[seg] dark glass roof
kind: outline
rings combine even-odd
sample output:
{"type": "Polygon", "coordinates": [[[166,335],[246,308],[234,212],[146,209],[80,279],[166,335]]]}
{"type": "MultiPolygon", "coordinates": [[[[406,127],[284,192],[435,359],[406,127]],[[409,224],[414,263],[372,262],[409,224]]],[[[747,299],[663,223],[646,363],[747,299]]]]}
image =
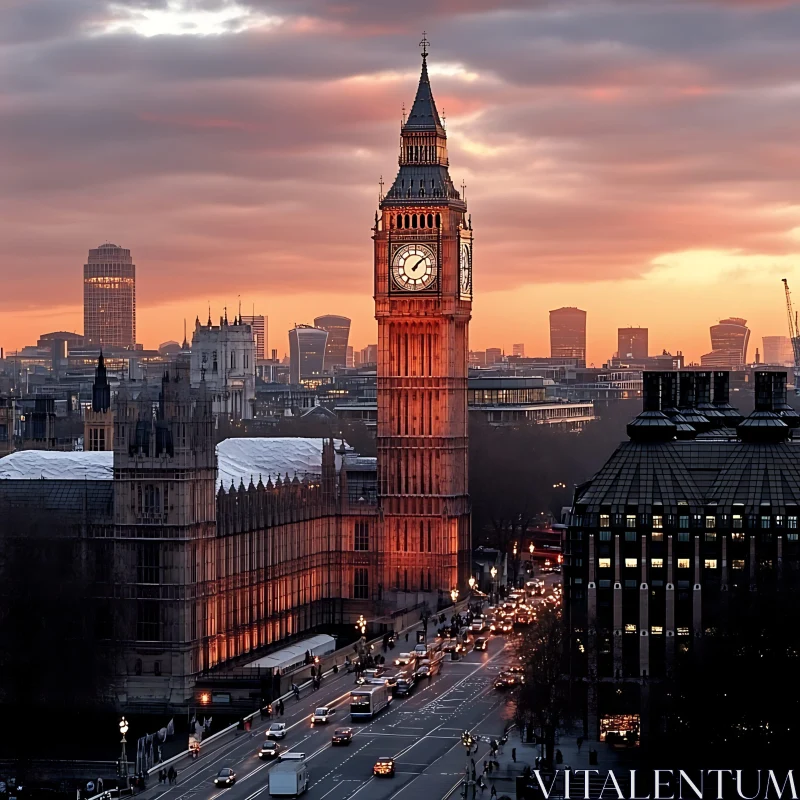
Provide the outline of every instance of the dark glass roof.
{"type": "Polygon", "coordinates": [[[614,513],[624,513],[630,505],[643,512],[656,503],[663,503],[665,513],[678,514],[678,504],[684,502],[696,510],[715,502],[720,513],[732,513],[733,504],[742,504],[745,513],[757,513],[762,504],[768,504],[773,514],[786,513],[787,506],[800,506],[800,442],[754,443],[713,438],[686,441],[675,440],[661,443],[628,442],[621,445],[595,477],[578,489],[575,503],[587,511],[599,513],[602,506],[614,513]]]}

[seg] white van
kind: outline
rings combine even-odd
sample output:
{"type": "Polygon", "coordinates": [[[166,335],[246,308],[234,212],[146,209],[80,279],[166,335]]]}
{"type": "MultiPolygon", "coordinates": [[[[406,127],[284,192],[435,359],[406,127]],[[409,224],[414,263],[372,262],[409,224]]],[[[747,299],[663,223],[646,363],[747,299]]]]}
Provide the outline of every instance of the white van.
{"type": "Polygon", "coordinates": [[[297,761],[287,761],[277,764],[269,773],[268,781],[270,797],[297,797],[304,793],[309,787],[309,771],[303,760],[297,761]]]}
{"type": "Polygon", "coordinates": [[[296,762],[301,762],[305,760],[307,754],[303,753],[294,751],[286,752],[280,754],[277,761],[282,762],[289,761],[296,762]]]}

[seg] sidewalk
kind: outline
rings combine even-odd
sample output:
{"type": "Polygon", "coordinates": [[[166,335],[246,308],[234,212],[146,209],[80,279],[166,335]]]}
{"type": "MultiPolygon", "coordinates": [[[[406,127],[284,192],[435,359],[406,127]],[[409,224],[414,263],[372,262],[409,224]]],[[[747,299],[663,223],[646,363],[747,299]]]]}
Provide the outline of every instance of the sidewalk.
{"type": "MultiPolygon", "coordinates": [[[[528,765],[532,771],[536,768],[535,759],[542,754],[542,745],[522,742],[518,730],[514,727],[509,733],[508,741],[501,749],[496,758],[500,765],[500,769],[484,775],[487,785],[483,792],[478,788],[475,797],[489,799],[492,785],[496,786],[498,800],[504,796],[513,799],[517,798],[516,781],[528,765]],[[516,761],[512,758],[516,749],[516,761]]],[[[553,765],[558,769],[597,769],[604,773],[627,762],[624,754],[603,743],[584,739],[579,751],[577,744],[578,732],[561,731],[556,740],[556,750],[562,751],[563,763],[553,765]],[[589,754],[591,750],[597,751],[597,763],[589,765],[589,754]]],[[[479,775],[482,770],[482,762],[477,764],[479,775]]],[[[594,789],[595,780],[590,783],[594,789]]]]}

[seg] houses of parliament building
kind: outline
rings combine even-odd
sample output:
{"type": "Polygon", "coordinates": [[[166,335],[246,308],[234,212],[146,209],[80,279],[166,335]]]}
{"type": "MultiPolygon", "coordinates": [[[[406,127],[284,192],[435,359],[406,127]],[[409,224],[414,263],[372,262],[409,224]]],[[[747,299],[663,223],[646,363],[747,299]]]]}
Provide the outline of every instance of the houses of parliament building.
{"type": "MultiPolygon", "coordinates": [[[[422,70],[415,101],[403,125],[399,172],[381,202],[374,224],[375,303],[379,337],[377,459],[361,457],[340,441],[301,439],[230,439],[217,443],[211,395],[204,386],[192,389],[188,361],[182,354],[157,386],[128,381],[112,398],[102,361],[98,365],[91,411],[86,411],[85,452],[18,451],[0,458],[0,514],[21,513],[44,521],[68,548],[72,570],[86,578],[97,607],[95,638],[114,643],[114,679],[107,700],[119,706],[174,710],[191,704],[197,676],[251,661],[282,640],[329,626],[352,623],[362,613],[369,621],[391,621],[392,612],[427,602],[433,609],[448,602],[452,588],[465,588],[470,564],[470,510],[467,483],[467,354],[472,292],[472,230],[465,203],[449,177],[446,133],[434,103],[427,71],[427,43],[423,39],[422,70]]],[[[8,525],[0,538],[5,553],[23,542],[25,531],[8,525]]],[[[0,575],[10,592],[14,575],[0,575]]]]}

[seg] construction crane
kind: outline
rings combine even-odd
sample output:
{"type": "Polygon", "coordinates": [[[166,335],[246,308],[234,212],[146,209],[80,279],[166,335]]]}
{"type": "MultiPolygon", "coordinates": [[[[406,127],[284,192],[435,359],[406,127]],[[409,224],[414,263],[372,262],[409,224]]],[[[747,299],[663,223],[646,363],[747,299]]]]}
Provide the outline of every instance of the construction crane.
{"type": "Polygon", "coordinates": [[[784,283],[785,291],[787,315],[794,363],[794,378],[795,394],[800,396],[800,340],[798,330],[798,320],[797,313],[793,309],[790,290],[788,285],[788,281],[785,277],[782,281],[784,283]]]}

